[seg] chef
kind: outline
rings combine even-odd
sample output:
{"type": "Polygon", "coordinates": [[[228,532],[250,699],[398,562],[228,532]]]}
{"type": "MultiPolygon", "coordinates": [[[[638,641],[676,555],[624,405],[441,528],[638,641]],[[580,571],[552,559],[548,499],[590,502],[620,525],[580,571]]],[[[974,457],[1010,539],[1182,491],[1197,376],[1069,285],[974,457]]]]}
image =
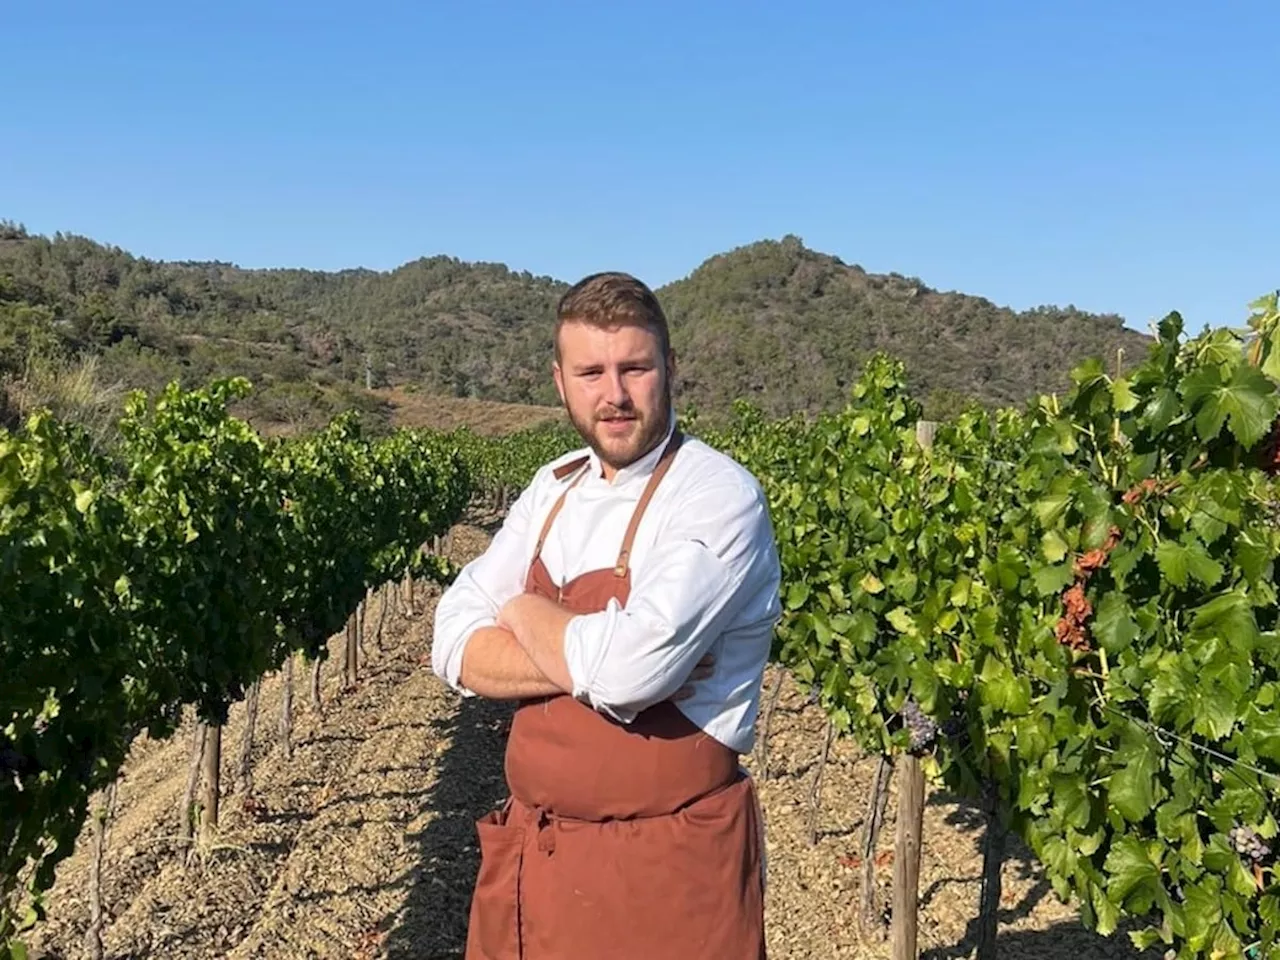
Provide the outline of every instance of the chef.
{"type": "Polygon", "coordinates": [[[779,609],[779,563],[765,497],[753,476],[734,460],[678,430],[671,396],[675,362],[663,311],[651,289],[625,273],[601,273],[586,277],[566,292],[558,305],[552,373],[561,401],[586,446],[544,465],[514,504],[487,550],[464,568],[437,605],[432,668],[462,695],[517,701],[504,760],[509,798],[477,823],[481,862],[470,911],[466,960],[581,958],[585,960],[742,960],[763,958],[763,826],[753,782],[739,763],[752,746],[762,678],[779,609]]]}

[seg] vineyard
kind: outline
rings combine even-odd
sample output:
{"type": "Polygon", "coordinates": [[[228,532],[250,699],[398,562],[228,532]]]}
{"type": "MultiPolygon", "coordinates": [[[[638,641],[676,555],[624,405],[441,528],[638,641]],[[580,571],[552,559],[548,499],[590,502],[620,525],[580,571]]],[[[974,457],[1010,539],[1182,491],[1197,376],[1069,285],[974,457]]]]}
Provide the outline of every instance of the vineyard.
{"type": "Polygon", "coordinates": [[[1273,798],[1280,769],[1276,571],[1280,508],[1276,487],[1280,364],[1280,313],[1274,296],[1258,302],[1248,330],[1218,329],[1183,343],[1180,317],[1166,317],[1151,355],[1124,376],[1108,376],[1099,362],[1077,370],[1069,397],[1043,399],[1026,411],[964,412],[929,434],[918,429],[919,408],[904,391],[901,367],[882,357],[870,366],[845,410],[810,423],[765,423],[744,408],[738,425],[712,441],[747,463],[768,489],[782,555],[785,613],[774,655],[819,697],[835,735],[848,735],[885,759],[876,781],[883,786],[895,759],[903,764],[900,800],[917,805],[907,817],[899,808],[894,942],[913,944],[912,849],[918,850],[920,777],[931,776],[987,807],[996,826],[1022,837],[1044,865],[1058,894],[1078,903],[1085,924],[1107,935],[1131,918],[1136,946],[1168,945],[1178,957],[1272,956],[1280,929],[1280,886],[1275,875],[1273,798]]]}
{"type": "MultiPolygon", "coordinates": [[[[987,819],[981,949],[991,950],[1006,834],[1033,852],[1059,896],[1075,904],[1085,927],[1183,958],[1271,957],[1280,928],[1275,782],[1280,776],[1280,645],[1276,645],[1280,441],[1280,311],[1274,297],[1257,303],[1249,327],[1185,337],[1176,314],[1163,320],[1152,352],[1129,370],[1093,362],[1076,371],[1073,390],[1017,410],[968,409],[939,424],[924,423],[897,361],[876,357],[841,411],[769,421],[743,403],[731,423],[685,429],[740,459],[762,482],[770,502],[783,568],[783,613],[766,688],[755,769],[767,782],[775,725],[786,726],[785,689],[802,691],[823,714],[813,796],[833,755],[854,745],[875,767],[864,809],[839,813],[862,824],[858,918],[870,939],[891,923],[895,956],[914,956],[925,781],[975,803],[987,819]],[[893,779],[898,785],[891,904],[874,869],[893,779]]],[[[102,956],[101,831],[132,743],[164,743],[195,713],[179,819],[186,858],[196,860],[218,847],[222,730],[239,704],[237,788],[252,797],[249,760],[264,682],[276,683],[281,756],[291,752],[294,664],[310,665],[312,708],[321,711],[322,669],[340,632],[342,697],[357,695],[370,633],[380,637],[388,609],[413,605],[414,581],[447,583],[456,563],[445,556],[449,534],[470,510],[501,512],[541,464],[577,443],[566,427],[544,427],[496,440],[466,431],[405,430],[370,438],[346,415],[315,436],[266,441],[226,410],[248,384],[228,380],[201,391],[132,398],[113,447],[95,451],[74,427],[37,415],[21,433],[0,437],[0,718],[0,957],[22,957],[59,864],[90,838],[87,949],[102,956]]]]}

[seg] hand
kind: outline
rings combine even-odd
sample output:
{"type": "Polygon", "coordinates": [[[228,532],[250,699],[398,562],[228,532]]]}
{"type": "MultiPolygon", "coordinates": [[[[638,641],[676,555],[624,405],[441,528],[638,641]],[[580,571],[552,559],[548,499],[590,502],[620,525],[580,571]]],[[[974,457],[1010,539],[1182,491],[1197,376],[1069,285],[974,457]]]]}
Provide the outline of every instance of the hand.
{"type": "Polygon", "coordinates": [[[525,598],[527,594],[519,593],[507,600],[501,607],[496,615],[497,625],[509,630],[515,618],[516,611],[525,598]]]}
{"type": "Polygon", "coordinates": [[[527,593],[520,593],[509,599],[500,609],[496,618],[498,626],[514,634],[519,638],[526,618],[525,614],[529,609],[531,603],[536,603],[538,599],[527,593]]]}
{"type": "Polygon", "coordinates": [[[668,698],[671,702],[677,702],[687,699],[695,693],[695,683],[710,676],[713,671],[715,660],[714,656],[708,653],[702,657],[692,670],[688,679],[672,696],[668,698]]]}

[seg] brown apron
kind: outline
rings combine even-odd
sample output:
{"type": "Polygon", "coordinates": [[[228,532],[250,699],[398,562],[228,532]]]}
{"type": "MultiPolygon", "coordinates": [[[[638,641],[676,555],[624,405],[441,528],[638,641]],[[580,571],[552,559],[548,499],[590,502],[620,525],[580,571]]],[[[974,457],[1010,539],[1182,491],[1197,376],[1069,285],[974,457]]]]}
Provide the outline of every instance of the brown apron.
{"type": "MultiPolygon", "coordinates": [[[[738,755],[694,726],[671,701],[658,704],[623,726],[566,694],[524,702],[516,711],[508,739],[505,770],[511,795],[502,808],[477,822],[482,860],[471,906],[465,960],[762,960],[764,956],[761,823],[753,783],[739,767],[738,755]]],[[[539,555],[568,490],[547,515],[524,587],[580,613],[600,612],[612,597],[625,606],[630,587],[629,554],[641,516],[682,440],[675,432],[634,511],[616,566],[585,573],[558,589],[539,555]]],[[[583,465],[581,459],[562,468],[561,477],[583,465]]]]}

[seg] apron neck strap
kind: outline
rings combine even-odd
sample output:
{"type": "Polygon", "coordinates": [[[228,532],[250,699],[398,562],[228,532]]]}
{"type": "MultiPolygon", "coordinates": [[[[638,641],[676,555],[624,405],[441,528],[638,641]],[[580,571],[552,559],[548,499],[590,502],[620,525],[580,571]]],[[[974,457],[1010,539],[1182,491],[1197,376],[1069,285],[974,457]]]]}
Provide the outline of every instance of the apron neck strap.
{"type": "Polygon", "coordinates": [[[672,464],[675,455],[683,440],[682,432],[677,428],[673,433],[658,463],[653,471],[634,511],[623,541],[622,545],[614,570],[615,577],[626,577],[629,571],[629,559],[635,536],[643,515],[659,484],[672,464]]]}
{"type": "MultiPolygon", "coordinates": [[[[670,467],[675,455],[683,440],[682,432],[677,428],[673,433],[647,483],[630,520],[614,570],[615,577],[625,577],[629,571],[629,557],[641,519],[660,482],[670,467]]],[[[589,459],[584,457],[563,465],[555,471],[556,478],[561,479],[575,470],[579,470],[578,474],[559,496],[545,519],[530,563],[534,563],[540,558],[541,552],[555,520],[563,506],[569,491],[585,477],[589,469],[589,459]]]]}
{"type": "Polygon", "coordinates": [[[580,482],[589,470],[589,458],[583,457],[559,468],[555,473],[556,479],[561,479],[574,469],[582,468],[578,474],[559,496],[545,520],[537,542],[531,563],[537,561],[554,522],[564,503],[569,491],[580,482]]]}

